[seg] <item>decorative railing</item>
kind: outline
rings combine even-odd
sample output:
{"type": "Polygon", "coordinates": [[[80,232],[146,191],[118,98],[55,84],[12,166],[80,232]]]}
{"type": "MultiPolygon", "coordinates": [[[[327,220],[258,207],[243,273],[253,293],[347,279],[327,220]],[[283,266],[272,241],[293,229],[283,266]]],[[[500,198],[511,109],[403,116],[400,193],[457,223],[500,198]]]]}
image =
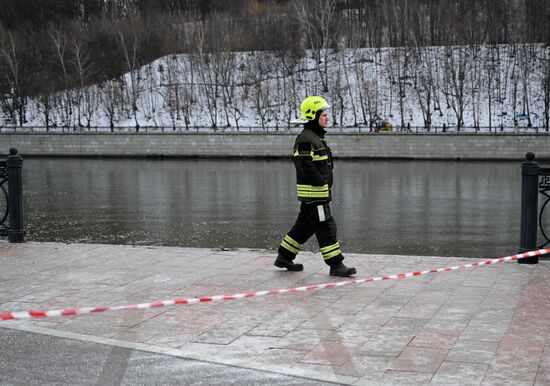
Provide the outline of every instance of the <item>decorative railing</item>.
{"type": "Polygon", "coordinates": [[[0,236],[7,236],[10,242],[24,242],[25,232],[24,228],[23,211],[22,169],[23,161],[22,157],[17,154],[17,149],[11,147],[10,154],[4,159],[0,159],[0,236]]]}

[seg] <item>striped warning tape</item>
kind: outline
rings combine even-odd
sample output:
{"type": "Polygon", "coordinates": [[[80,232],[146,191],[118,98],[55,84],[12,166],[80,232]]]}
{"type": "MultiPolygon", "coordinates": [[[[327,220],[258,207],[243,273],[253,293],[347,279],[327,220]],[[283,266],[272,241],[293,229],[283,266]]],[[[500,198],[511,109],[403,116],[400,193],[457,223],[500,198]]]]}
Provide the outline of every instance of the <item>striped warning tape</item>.
{"type": "Polygon", "coordinates": [[[228,295],[219,295],[203,297],[197,297],[185,299],[177,299],[157,301],[146,303],[115,306],[100,306],[94,307],[72,308],[59,310],[39,311],[25,311],[0,313],[0,320],[11,320],[32,319],[53,317],[92,314],[100,313],[109,311],[132,310],[141,310],[181,304],[191,304],[242,299],[277,294],[313,291],[322,289],[339,287],[347,285],[354,285],[363,283],[397,279],[407,278],[446,271],[450,271],[504,262],[542,255],[549,254],[550,249],[539,249],[520,254],[461,265],[443,268],[403,273],[385,276],[373,277],[369,277],[321,284],[317,284],[284,289],[276,289],[245,293],[228,295]]]}

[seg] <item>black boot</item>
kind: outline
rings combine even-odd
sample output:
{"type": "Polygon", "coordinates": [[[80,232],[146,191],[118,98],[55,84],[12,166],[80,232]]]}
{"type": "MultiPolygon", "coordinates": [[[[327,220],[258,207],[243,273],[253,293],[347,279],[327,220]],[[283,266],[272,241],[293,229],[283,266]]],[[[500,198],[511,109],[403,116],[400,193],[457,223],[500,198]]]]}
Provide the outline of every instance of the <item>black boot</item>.
{"type": "Polygon", "coordinates": [[[339,264],[330,267],[330,276],[334,276],[347,277],[353,275],[357,273],[356,269],[353,267],[348,267],[341,262],[339,264]]]}
{"type": "Polygon", "coordinates": [[[289,271],[302,271],[303,269],[303,265],[301,264],[296,264],[291,261],[286,260],[280,255],[278,255],[274,263],[275,266],[281,268],[285,268],[289,271]]]}

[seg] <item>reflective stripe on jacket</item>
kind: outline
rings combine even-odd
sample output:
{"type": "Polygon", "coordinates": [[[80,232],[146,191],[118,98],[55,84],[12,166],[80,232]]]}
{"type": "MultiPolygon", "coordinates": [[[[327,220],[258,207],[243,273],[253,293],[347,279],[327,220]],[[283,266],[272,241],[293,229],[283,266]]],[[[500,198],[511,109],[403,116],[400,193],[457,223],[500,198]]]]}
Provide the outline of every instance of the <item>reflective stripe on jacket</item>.
{"type": "Polygon", "coordinates": [[[333,178],[332,171],[332,155],[330,149],[323,138],[324,131],[319,134],[318,132],[305,127],[296,139],[294,149],[294,163],[296,168],[297,182],[297,195],[299,200],[305,202],[327,202],[331,200],[331,190],[333,178]]]}

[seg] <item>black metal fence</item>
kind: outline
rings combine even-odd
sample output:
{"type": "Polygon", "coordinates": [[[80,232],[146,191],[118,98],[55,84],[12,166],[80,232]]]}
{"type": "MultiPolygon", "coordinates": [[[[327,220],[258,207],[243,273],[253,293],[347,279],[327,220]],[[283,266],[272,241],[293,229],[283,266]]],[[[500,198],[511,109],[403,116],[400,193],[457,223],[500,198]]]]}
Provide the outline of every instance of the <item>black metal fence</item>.
{"type": "MultiPolygon", "coordinates": [[[[145,125],[138,128],[134,126],[118,126],[114,127],[106,126],[48,126],[26,126],[0,125],[0,133],[70,133],[75,134],[98,133],[126,133],[130,134],[161,133],[171,134],[200,133],[278,133],[282,134],[301,130],[302,126],[282,124],[278,126],[225,126],[215,127],[186,125],[179,125],[173,126],[151,126],[145,125]]],[[[362,124],[355,126],[332,126],[330,131],[343,134],[374,133],[395,133],[418,134],[482,134],[486,133],[529,134],[550,133],[548,128],[535,126],[531,127],[490,126],[464,126],[459,129],[455,126],[432,126],[428,128],[421,126],[400,126],[396,125],[389,127],[377,125],[366,125],[362,124]]]]}
{"type": "Polygon", "coordinates": [[[9,241],[13,243],[24,242],[25,237],[23,205],[22,170],[23,160],[16,149],[11,147],[10,154],[5,158],[0,160],[0,236],[7,236],[9,241]]]}

